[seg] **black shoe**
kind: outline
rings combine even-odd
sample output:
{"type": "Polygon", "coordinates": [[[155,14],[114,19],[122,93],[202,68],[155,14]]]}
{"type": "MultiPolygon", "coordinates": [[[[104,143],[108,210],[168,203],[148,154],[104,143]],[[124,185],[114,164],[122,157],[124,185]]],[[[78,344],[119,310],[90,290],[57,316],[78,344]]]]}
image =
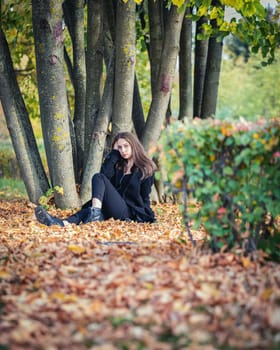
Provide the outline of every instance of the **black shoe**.
{"type": "Polygon", "coordinates": [[[92,207],[88,208],[88,210],[89,212],[86,218],[84,219],[83,223],[85,224],[90,222],[99,221],[103,221],[104,219],[101,209],[102,208],[95,208],[92,207]]]}
{"type": "Polygon", "coordinates": [[[40,223],[45,225],[48,226],[57,225],[63,227],[64,227],[64,224],[62,220],[53,216],[50,215],[45,209],[40,206],[39,206],[35,208],[35,215],[37,219],[40,223]]]}

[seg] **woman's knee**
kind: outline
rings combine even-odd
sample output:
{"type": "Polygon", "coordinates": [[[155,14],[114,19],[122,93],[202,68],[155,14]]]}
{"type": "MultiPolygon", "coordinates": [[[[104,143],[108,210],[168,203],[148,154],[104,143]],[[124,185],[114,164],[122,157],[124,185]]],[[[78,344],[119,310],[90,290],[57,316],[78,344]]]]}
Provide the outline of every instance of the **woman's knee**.
{"type": "Polygon", "coordinates": [[[97,182],[102,181],[104,182],[104,178],[106,177],[104,174],[100,173],[95,173],[92,177],[92,183],[93,183],[97,182]]]}

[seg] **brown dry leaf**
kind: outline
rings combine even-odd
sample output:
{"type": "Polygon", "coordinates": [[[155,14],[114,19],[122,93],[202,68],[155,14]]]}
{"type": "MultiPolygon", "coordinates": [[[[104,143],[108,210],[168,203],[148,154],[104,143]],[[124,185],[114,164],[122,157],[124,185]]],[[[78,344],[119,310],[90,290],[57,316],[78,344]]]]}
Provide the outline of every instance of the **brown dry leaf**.
{"type": "MultiPolygon", "coordinates": [[[[157,221],[153,224],[143,224],[111,220],[78,226],[72,225],[62,228],[57,226],[47,227],[37,223],[34,214],[34,205],[28,202],[0,202],[0,347],[16,350],[20,349],[79,350],[148,349],[154,350],[195,349],[213,350],[217,348],[252,349],[276,349],[279,343],[279,286],[280,280],[279,265],[266,262],[264,257],[258,262],[226,252],[214,255],[193,249],[182,226],[178,208],[171,204],[154,205],[157,221]],[[182,238],[186,240],[187,244],[182,244],[182,238]]],[[[52,209],[51,213],[59,217],[65,217],[71,214],[71,210],[64,211],[52,209]]],[[[193,231],[194,238],[198,243],[206,237],[204,231],[193,231]]]]}

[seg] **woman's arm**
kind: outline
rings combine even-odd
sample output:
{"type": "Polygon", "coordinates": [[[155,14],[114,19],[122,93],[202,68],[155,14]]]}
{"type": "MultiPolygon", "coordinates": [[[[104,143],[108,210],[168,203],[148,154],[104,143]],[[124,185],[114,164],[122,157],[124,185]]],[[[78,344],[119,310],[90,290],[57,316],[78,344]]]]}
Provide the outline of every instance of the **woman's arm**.
{"type": "Polygon", "coordinates": [[[106,157],[101,167],[101,173],[102,173],[110,180],[112,179],[115,174],[115,166],[117,162],[121,159],[121,156],[119,151],[115,149],[113,149],[106,157]]]}
{"type": "Polygon", "coordinates": [[[150,195],[153,183],[154,183],[154,176],[147,177],[149,178],[144,179],[141,185],[140,193],[145,206],[150,206],[150,195]]]}

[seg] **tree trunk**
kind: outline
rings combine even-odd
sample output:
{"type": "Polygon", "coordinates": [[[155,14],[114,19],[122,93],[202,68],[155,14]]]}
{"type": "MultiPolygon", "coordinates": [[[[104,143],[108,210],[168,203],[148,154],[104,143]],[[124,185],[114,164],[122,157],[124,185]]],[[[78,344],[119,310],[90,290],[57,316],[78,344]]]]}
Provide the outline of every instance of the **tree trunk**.
{"type": "Polygon", "coordinates": [[[7,42],[4,34],[0,26],[0,97],[7,125],[18,162],[20,170],[26,189],[30,201],[37,203],[40,197],[49,189],[49,185],[47,177],[43,167],[32,128],[24,102],[17,82],[7,42]]]}
{"type": "Polygon", "coordinates": [[[73,162],[68,116],[68,106],[64,73],[63,44],[62,19],[62,1],[50,0],[32,0],[32,15],[35,47],[37,70],[37,76],[40,104],[41,121],[46,152],[53,189],[56,186],[63,188],[63,196],[55,191],[55,202],[60,207],[76,207],[80,204],[75,185],[75,176],[73,162]]]}
{"type": "MultiPolygon", "coordinates": [[[[192,119],[193,115],[193,108],[192,85],[192,22],[190,18],[185,17],[183,21],[181,34],[180,41],[179,64],[179,87],[180,101],[179,119],[182,120],[186,118],[192,119]]],[[[190,9],[188,6],[186,9],[186,15],[190,14],[190,9]]]]}
{"type": "Polygon", "coordinates": [[[134,84],[133,103],[132,118],[134,127],[137,135],[140,140],[142,135],[142,134],[144,130],[145,124],[144,112],[143,111],[140,93],[138,83],[137,77],[135,76],[134,84]]]}
{"type": "Polygon", "coordinates": [[[74,115],[74,125],[76,138],[77,156],[78,157],[77,162],[76,177],[79,178],[80,176],[83,163],[84,147],[85,123],[85,111],[86,89],[86,77],[85,56],[84,33],[84,0],[67,0],[63,1],[64,17],[71,37],[73,50],[73,76],[75,96],[74,115]]]}
{"type": "Polygon", "coordinates": [[[106,147],[106,142],[108,138],[108,127],[112,116],[113,94],[114,89],[115,59],[115,49],[113,41],[114,31],[113,33],[112,21],[114,24],[114,10],[111,3],[107,0],[104,4],[103,28],[102,32],[104,39],[99,38],[104,44],[103,48],[106,67],[106,76],[105,85],[97,116],[94,121],[93,129],[91,135],[87,161],[86,163],[81,186],[81,193],[80,195],[82,203],[88,201],[91,196],[91,181],[92,175],[99,171],[103,160],[103,154],[106,147]]]}
{"type": "Polygon", "coordinates": [[[158,140],[165,118],[170,98],[171,90],[174,77],[179,49],[180,34],[185,11],[178,11],[177,7],[171,6],[170,12],[167,19],[165,32],[165,36],[160,66],[159,75],[156,86],[155,92],[148,115],[144,132],[142,139],[142,143],[147,150],[149,147],[158,140]]]}
{"type": "Polygon", "coordinates": [[[88,201],[90,199],[91,191],[91,181],[92,175],[99,171],[102,163],[103,157],[103,152],[105,147],[107,135],[108,126],[111,118],[112,110],[113,95],[114,75],[114,56],[112,56],[111,64],[108,65],[107,70],[107,74],[105,86],[100,108],[95,124],[90,146],[89,151],[90,156],[88,159],[84,173],[83,180],[81,188],[81,201],[84,202],[88,201]]]}
{"type": "Polygon", "coordinates": [[[112,125],[112,136],[121,131],[130,131],[132,128],[132,121],[131,123],[133,98],[136,52],[135,48],[136,34],[135,28],[136,12],[136,6],[134,0],[129,0],[125,3],[121,0],[117,0],[116,21],[116,36],[115,40],[116,50],[115,73],[114,100],[113,104],[112,125]]]}
{"type": "Polygon", "coordinates": [[[87,69],[86,90],[86,107],[85,130],[85,147],[84,168],[88,158],[90,145],[95,122],[100,107],[101,93],[101,87],[103,68],[104,42],[104,0],[89,0],[88,5],[87,39],[86,65],[87,69]]]}
{"type": "MultiPolygon", "coordinates": [[[[223,42],[221,41],[218,42],[216,36],[209,38],[206,70],[204,84],[202,104],[201,111],[201,118],[211,117],[215,116],[218,96],[218,92],[220,72],[221,68],[222,58],[223,42]]],[[[211,24],[213,28],[217,28],[216,20],[212,20],[211,24]]],[[[221,6],[219,1],[215,1],[216,6],[221,6]]]]}
{"type": "Polygon", "coordinates": [[[206,69],[207,56],[208,46],[208,40],[200,40],[196,37],[201,33],[202,29],[202,24],[207,22],[206,18],[202,17],[196,24],[195,45],[195,54],[194,75],[194,85],[193,108],[193,117],[200,117],[201,113],[202,98],[203,96],[204,81],[206,69]]]}
{"type": "Polygon", "coordinates": [[[201,118],[214,117],[216,112],[216,108],[218,95],[219,80],[222,58],[222,54],[223,46],[222,42],[217,42],[215,38],[210,38],[209,41],[207,64],[205,77],[204,90],[202,102],[201,114],[201,118]]]}
{"type": "Polygon", "coordinates": [[[163,43],[164,34],[163,11],[163,1],[148,0],[149,17],[150,39],[149,52],[148,50],[149,55],[151,70],[151,86],[152,98],[155,94],[155,92],[159,73],[163,43]]]}

